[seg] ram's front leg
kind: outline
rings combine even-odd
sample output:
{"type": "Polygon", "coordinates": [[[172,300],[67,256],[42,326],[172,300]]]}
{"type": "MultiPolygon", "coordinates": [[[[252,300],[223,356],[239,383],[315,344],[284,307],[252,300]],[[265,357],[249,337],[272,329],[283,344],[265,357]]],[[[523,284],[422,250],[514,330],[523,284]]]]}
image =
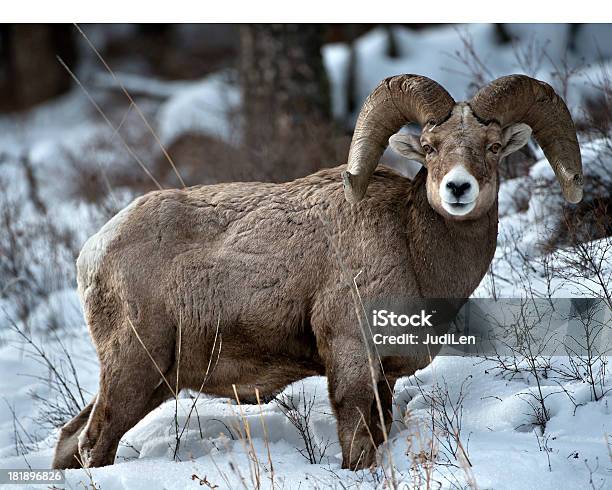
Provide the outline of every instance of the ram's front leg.
{"type": "MultiPolygon", "coordinates": [[[[329,394],[332,407],[336,416],[338,435],[342,451],[342,468],[355,470],[368,467],[375,463],[376,448],[377,442],[373,438],[376,433],[376,421],[372,421],[372,408],[375,403],[374,393],[372,387],[372,377],[371,370],[363,343],[359,340],[350,338],[337,338],[332,343],[326,366],[326,372],[328,379],[329,394]]],[[[379,371],[376,363],[372,363],[376,380],[379,376],[379,371]]]]}

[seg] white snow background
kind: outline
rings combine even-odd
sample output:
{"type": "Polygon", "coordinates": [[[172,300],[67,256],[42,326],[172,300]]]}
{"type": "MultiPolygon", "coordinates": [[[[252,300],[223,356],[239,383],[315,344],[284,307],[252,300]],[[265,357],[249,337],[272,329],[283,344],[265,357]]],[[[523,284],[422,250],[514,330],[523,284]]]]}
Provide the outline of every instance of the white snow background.
{"type": "MultiPolygon", "coordinates": [[[[427,487],[410,455],[427,450],[430,415],[427,393],[446,387],[450,401],[462,400],[461,439],[472,465],[469,471],[445,452],[434,466],[430,488],[467,488],[469,479],[481,489],[557,489],[612,488],[612,394],[593,402],[586,382],[539,378],[551,419],[541,434],[525,395],[536,388],[534,377],[525,370],[508,377],[495,361],[476,358],[441,357],[414,376],[400,380],[396,387],[395,420],[386,457],[391,453],[400,488],[427,487]],[[407,410],[412,425],[401,423],[407,410]]],[[[191,393],[183,393],[177,408],[172,400],[152,412],[124,436],[114,466],[66,471],[66,488],[137,489],[254,488],[258,477],[262,488],[388,488],[382,471],[342,471],[335,422],[328,400],[325,378],[316,377],[289,386],[284,393],[311,407],[310,427],[316,443],[327,449],[319,464],[312,464],[302,455],[306,444],[275,402],[240,406],[227,400],[200,396],[175,460],[175,410],[182,428],[193,401],[191,393]],[[254,446],[236,436],[247,421],[254,446]]],[[[50,212],[55,227],[69,231],[79,245],[110,217],[100,207],[65,195],[65,182],[74,174],[67,154],[77,154],[101,135],[109,137],[109,146],[123,150],[77,87],[69,93],[19,116],[0,116],[0,181],[5,183],[0,205],[23,202],[21,221],[38,219],[21,157],[26,151],[39,189],[39,198],[50,212]]],[[[394,28],[400,57],[386,57],[387,36],[381,28],[372,30],[357,41],[357,91],[361,100],[386,76],[401,73],[420,73],[439,81],[458,100],[468,97],[471,89],[465,67],[452,56],[467,34],[493,77],[521,71],[515,53],[535,42],[547,45],[550,55],[532,75],[555,84],[555,69],[569,31],[566,25],[507,26],[511,33],[522,36],[511,46],[497,44],[493,25],[441,26],[416,32],[405,28],[394,28]]],[[[544,261],[536,244],[545,241],[561,207],[558,186],[545,159],[533,165],[529,175],[503,182],[500,191],[500,226],[497,255],[491,270],[473,296],[483,297],[517,297],[525,295],[526,280],[534,292],[562,297],[602,294],[592,283],[584,287],[556,276],[548,281],[544,264],[564,264],[564,251],[552,252],[544,261]],[[529,189],[527,209],[515,209],[515,195],[529,189]],[[533,267],[525,273],[523,256],[533,257],[533,267]]],[[[40,424],[41,403],[31,396],[57,396],[48,383],[52,375],[11,328],[9,319],[16,319],[18,305],[0,295],[0,468],[49,468],[58,431],[40,424]]],[[[62,368],[70,371],[63,349],[69,351],[87,400],[97,389],[97,363],[75,291],[73,257],[58,250],[52,261],[44,237],[32,241],[32,273],[50,283],[49,292],[34,305],[28,318],[17,322],[19,327],[28,327],[33,339],[62,368]],[[55,324],[57,336],[46,333],[55,324]]],[[[168,82],[118,74],[128,88],[157,96],[165,101],[149,111],[163,142],[168,143],[185,131],[197,131],[232,142],[236,135],[227,124],[226,113],[240,103],[240,93],[223,72],[196,81],[168,82]]],[[[569,61],[585,66],[572,79],[567,99],[575,115],[585,96],[593,91],[591,82],[612,64],[612,26],[591,25],[583,29],[569,61]]],[[[322,53],[332,86],[333,113],[339,118],[349,116],[345,105],[350,51],[345,44],[326,45],[322,53]]],[[[611,187],[612,159],[596,165],[609,150],[606,139],[582,144],[585,175],[599,175],[611,187]]],[[[127,160],[102,147],[93,166],[117,165],[127,160]]],[[[107,209],[118,209],[134,197],[130,190],[114,189],[107,209]]],[[[101,70],[90,81],[100,87],[114,83],[101,70]]],[[[612,275],[612,256],[603,257],[603,275],[612,275]]],[[[604,375],[604,390],[612,387],[611,374],[604,375]]],[[[561,366],[567,358],[553,358],[552,363],[561,366]]]]}

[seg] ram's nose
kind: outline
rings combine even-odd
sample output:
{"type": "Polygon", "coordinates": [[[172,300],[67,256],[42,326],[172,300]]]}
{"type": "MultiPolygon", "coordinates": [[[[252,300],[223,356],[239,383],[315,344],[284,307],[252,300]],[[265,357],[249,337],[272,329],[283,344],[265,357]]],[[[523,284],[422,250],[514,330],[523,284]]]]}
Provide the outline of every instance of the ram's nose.
{"type": "Polygon", "coordinates": [[[454,166],[444,177],[441,182],[439,190],[442,200],[451,203],[467,203],[472,202],[477,198],[479,191],[479,185],[477,181],[470,171],[463,165],[459,164],[454,166]]]}
{"type": "Polygon", "coordinates": [[[471,183],[469,181],[461,180],[455,180],[446,182],[446,187],[450,190],[453,196],[458,199],[462,196],[468,191],[469,191],[471,187],[471,183]]]}

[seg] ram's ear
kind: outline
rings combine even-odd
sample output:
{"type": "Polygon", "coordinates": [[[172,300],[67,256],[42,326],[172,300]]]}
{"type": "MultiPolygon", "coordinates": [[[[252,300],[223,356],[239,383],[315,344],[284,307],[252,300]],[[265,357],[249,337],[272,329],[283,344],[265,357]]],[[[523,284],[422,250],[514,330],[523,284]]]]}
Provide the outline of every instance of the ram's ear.
{"type": "Polygon", "coordinates": [[[517,123],[509,126],[504,129],[502,135],[502,149],[500,153],[500,159],[522,148],[530,139],[532,132],[531,128],[527,124],[521,123],[517,123]]]}
{"type": "Polygon", "coordinates": [[[406,158],[417,161],[425,165],[425,153],[420,143],[420,139],[417,135],[411,134],[403,134],[396,134],[390,137],[389,142],[390,145],[393,150],[406,158]]]}

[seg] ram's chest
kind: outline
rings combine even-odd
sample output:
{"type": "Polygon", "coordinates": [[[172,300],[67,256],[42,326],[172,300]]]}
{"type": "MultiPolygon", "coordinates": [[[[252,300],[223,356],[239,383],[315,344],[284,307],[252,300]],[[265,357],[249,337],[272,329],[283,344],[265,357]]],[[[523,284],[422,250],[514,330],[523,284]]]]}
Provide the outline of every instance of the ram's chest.
{"type": "Polygon", "coordinates": [[[411,257],[415,275],[419,288],[420,296],[432,298],[468,298],[478,286],[487,272],[495,252],[497,232],[497,221],[495,217],[468,225],[458,225],[453,229],[449,229],[446,225],[432,226],[420,236],[409,240],[411,257]]]}
{"type": "Polygon", "coordinates": [[[452,253],[441,254],[433,260],[429,267],[431,275],[423,277],[422,284],[422,295],[426,297],[439,298],[457,297],[462,298],[468,298],[478,286],[487,272],[492,257],[491,253],[486,246],[467,249],[460,246],[452,248],[452,253]]]}

